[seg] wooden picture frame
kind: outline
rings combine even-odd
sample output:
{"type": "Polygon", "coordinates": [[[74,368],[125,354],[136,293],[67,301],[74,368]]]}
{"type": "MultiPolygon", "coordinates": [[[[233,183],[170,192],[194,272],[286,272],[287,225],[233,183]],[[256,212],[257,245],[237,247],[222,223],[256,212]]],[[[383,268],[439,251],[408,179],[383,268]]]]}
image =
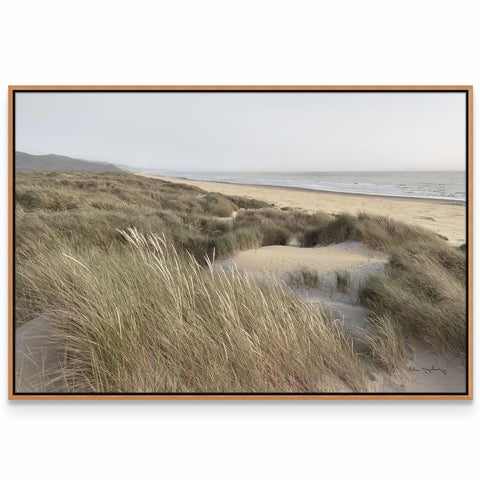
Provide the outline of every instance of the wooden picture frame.
{"type": "Polygon", "coordinates": [[[177,400],[181,399],[192,400],[293,400],[373,400],[473,400],[473,86],[414,86],[235,86],[71,86],[38,86],[9,86],[9,141],[8,162],[9,168],[8,231],[9,239],[8,243],[9,265],[8,278],[9,284],[8,307],[8,343],[8,399],[13,400],[115,400],[177,400]],[[59,91],[64,92],[103,92],[112,91],[117,92],[132,91],[153,92],[164,91],[175,92],[179,91],[210,92],[214,91],[231,92],[264,92],[268,91],[283,92],[292,91],[317,92],[321,91],[338,92],[464,92],[466,100],[466,131],[467,199],[466,203],[467,245],[467,268],[468,272],[467,293],[467,303],[468,335],[466,361],[466,392],[451,394],[434,393],[430,394],[384,393],[301,394],[295,393],[251,393],[207,394],[199,393],[177,394],[106,393],[98,394],[19,393],[15,391],[15,380],[14,277],[14,247],[15,217],[14,206],[15,176],[14,160],[15,150],[15,94],[28,91],[41,92],[59,91]]]}

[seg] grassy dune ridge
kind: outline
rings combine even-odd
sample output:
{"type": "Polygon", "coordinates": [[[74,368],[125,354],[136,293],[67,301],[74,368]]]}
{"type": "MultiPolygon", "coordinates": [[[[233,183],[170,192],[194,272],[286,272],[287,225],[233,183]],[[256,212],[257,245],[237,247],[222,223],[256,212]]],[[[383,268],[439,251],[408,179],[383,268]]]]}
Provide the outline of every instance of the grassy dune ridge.
{"type": "Polygon", "coordinates": [[[389,263],[385,275],[372,276],[360,288],[359,295],[362,303],[377,314],[384,315],[386,320],[397,333],[407,338],[416,338],[428,344],[430,349],[440,354],[447,352],[464,355],[466,347],[466,260],[464,252],[440,242],[426,242],[421,240],[400,245],[392,250],[389,263]]]}
{"type": "Polygon", "coordinates": [[[122,234],[131,245],[120,254],[98,250],[77,252],[65,248],[61,255],[50,251],[30,262],[28,271],[23,270],[19,278],[23,286],[32,292],[31,307],[51,314],[50,335],[54,342],[65,346],[70,362],[63,375],[70,391],[99,392],[247,392],[365,391],[369,389],[368,382],[348,336],[329,314],[311,308],[287,289],[275,284],[268,286],[253,281],[237,272],[215,272],[210,264],[203,268],[192,256],[181,255],[161,237],[154,234],[145,236],[131,230],[122,234]]]}
{"type": "Polygon", "coordinates": [[[360,289],[360,301],[372,311],[371,330],[364,340],[370,358],[391,372],[404,360],[406,342],[413,338],[427,342],[434,351],[463,353],[465,328],[465,253],[433,232],[369,214],[347,215],[310,214],[290,209],[279,209],[258,200],[205,192],[200,188],[122,173],[43,173],[16,174],[16,325],[48,313],[53,322],[52,335],[68,349],[70,362],[64,375],[71,391],[368,391],[369,387],[360,358],[353,350],[352,340],[327,313],[312,308],[279,284],[267,286],[234,272],[229,274],[212,272],[211,259],[230,255],[236,251],[266,245],[284,245],[294,236],[302,247],[356,240],[391,255],[386,274],[369,278],[360,289]]]}

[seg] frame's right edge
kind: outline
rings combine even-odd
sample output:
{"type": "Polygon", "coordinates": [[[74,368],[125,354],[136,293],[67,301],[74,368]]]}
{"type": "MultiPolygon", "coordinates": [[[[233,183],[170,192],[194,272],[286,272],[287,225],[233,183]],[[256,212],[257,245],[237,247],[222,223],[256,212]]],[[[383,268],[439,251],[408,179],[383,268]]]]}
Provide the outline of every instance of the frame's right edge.
{"type": "Polygon", "coordinates": [[[468,386],[467,399],[473,400],[473,86],[467,87],[468,103],[468,192],[469,192],[467,201],[468,209],[468,300],[468,366],[468,386]]]}

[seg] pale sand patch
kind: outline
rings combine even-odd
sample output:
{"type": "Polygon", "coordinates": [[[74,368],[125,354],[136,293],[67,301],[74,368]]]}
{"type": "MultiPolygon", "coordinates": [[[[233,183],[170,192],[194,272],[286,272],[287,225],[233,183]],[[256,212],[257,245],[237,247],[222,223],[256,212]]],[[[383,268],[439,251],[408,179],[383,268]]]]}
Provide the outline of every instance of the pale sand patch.
{"type": "Polygon", "coordinates": [[[15,389],[17,393],[37,392],[52,392],[65,390],[65,382],[59,373],[61,370],[61,363],[63,359],[59,346],[53,344],[49,337],[49,331],[48,318],[44,317],[36,317],[15,330],[15,379],[16,385],[15,389]]]}
{"type": "Polygon", "coordinates": [[[439,356],[429,352],[427,348],[419,342],[415,342],[412,349],[412,354],[407,364],[409,370],[407,371],[408,381],[405,385],[405,392],[419,392],[460,393],[466,391],[466,372],[464,359],[457,357],[439,356]]]}
{"type": "Polygon", "coordinates": [[[314,269],[321,275],[339,269],[356,269],[366,264],[379,263],[386,263],[387,256],[369,249],[359,242],[343,242],[343,243],[311,248],[299,248],[295,246],[285,246],[277,245],[261,247],[256,249],[241,251],[222,263],[226,264],[233,262],[237,267],[257,276],[263,276],[267,272],[279,274],[291,271],[299,267],[306,266],[314,269]]]}
{"type": "Polygon", "coordinates": [[[409,350],[406,367],[397,372],[393,375],[389,375],[384,371],[378,369],[369,371],[369,376],[376,385],[378,391],[388,393],[404,392],[409,393],[437,393],[441,394],[458,393],[465,393],[467,380],[465,359],[458,356],[437,355],[428,350],[427,345],[415,340],[409,347],[409,350]]]}
{"type": "Polygon", "coordinates": [[[362,306],[358,305],[357,298],[358,287],[361,281],[368,275],[382,271],[387,262],[387,256],[371,249],[358,242],[343,242],[343,243],[311,248],[300,248],[293,246],[268,246],[240,252],[225,260],[217,261],[216,266],[226,268],[231,266],[260,280],[267,280],[271,277],[286,283],[288,273],[292,273],[300,267],[307,267],[316,271],[319,276],[319,287],[314,289],[302,287],[293,289],[297,294],[309,302],[327,310],[344,323],[345,327],[351,330],[366,328],[366,318],[368,313],[362,306]],[[345,292],[338,291],[336,284],[335,270],[347,270],[350,275],[350,284],[345,292]]]}
{"type": "Polygon", "coordinates": [[[279,207],[299,208],[311,212],[322,210],[328,213],[340,213],[344,212],[354,214],[363,211],[374,214],[392,217],[397,220],[421,226],[434,231],[447,237],[452,244],[458,245],[466,242],[466,206],[461,201],[418,199],[323,192],[294,188],[267,186],[258,186],[187,180],[183,179],[153,175],[141,174],[146,177],[197,186],[209,192],[216,192],[228,195],[243,196],[271,203],[279,207]]]}

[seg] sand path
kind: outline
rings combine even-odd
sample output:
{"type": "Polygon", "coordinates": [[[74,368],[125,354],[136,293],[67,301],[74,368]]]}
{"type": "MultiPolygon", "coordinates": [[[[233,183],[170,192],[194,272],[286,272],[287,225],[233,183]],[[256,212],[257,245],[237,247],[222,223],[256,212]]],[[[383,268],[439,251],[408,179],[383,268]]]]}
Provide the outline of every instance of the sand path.
{"type": "Polygon", "coordinates": [[[466,212],[465,203],[460,201],[406,198],[325,192],[296,188],[234,184],[217,182],[197,181],[153,175],[140,174],[150,178],[158,178],[163,180],[197,186],[209,192],[216,192],[228,195],[244,196],[268,202],[280,207],[299,208],[311,212],[321,210],[331,213],[340,213],[345,212],[353,214],[363,211],[380,215],[389,216],[395,219],[427,228],[445,236],[455,245],[466,243],[466,212]]]}

